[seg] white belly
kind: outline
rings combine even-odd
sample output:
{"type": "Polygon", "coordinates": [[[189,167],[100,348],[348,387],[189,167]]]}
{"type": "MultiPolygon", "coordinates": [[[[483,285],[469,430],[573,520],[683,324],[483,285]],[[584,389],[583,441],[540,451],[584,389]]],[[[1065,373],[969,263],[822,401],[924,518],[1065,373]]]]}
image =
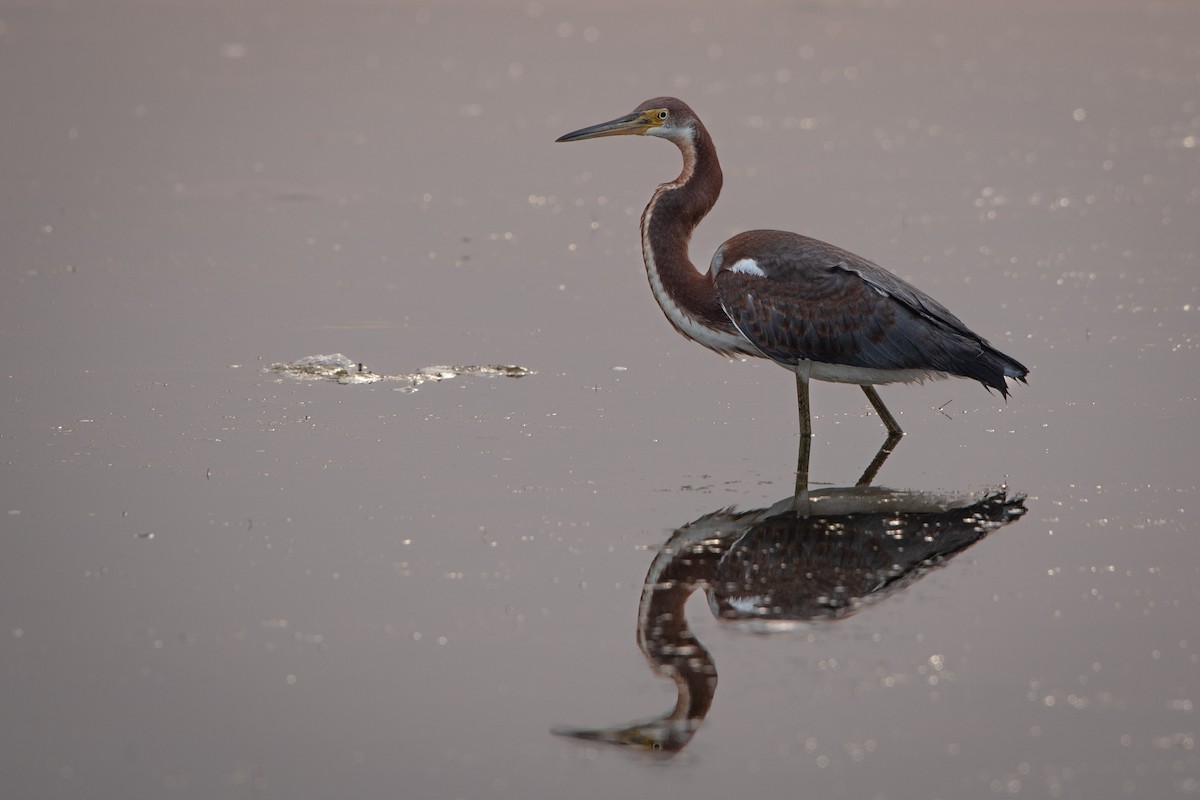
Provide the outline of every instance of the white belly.
{"type": "Polygon", "coordinates": [[[792,371],[802,375],[805,370],[809,370],[809,377],[816,380],[861,385],[880,385],[894,383],[922,383],[928,379],[943,379],[949,377],[947,373],[942,372],[914,369],[877,369],[810,361],[795,365],[780,365],[792,371]]]}

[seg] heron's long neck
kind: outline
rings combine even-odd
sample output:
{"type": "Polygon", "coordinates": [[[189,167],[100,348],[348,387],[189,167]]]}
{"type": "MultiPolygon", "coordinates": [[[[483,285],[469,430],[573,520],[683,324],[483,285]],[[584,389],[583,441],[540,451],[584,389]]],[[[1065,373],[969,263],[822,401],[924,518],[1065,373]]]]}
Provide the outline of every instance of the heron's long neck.
{"type": "Polygon", "coordinates": [[[692,231],[715,204],[722,186],[723,177],[712,141],[704,127],[695,127],[691,136],[674,140],[684,156],[683,170],[675,181],[659,185],[642,215],[641,226],[643,254],[648,276],[657,299],[672,323],[683,330],[674,314],[681,311],[700,323],[723,329],[732,327],[721,307],[713,284],[707,273],[700,273],[688,258],[688,248],[692,231]]]}
{"type": "Polygon", "coordinates": [[[677,686],[676,707],[667,718],[696,726],[708,713],[716,691],[717,673],[712,657],[691,631],[684,610],[688,598],[711,577],[720,555],[701,542],[678,549],[672,543],[665,546],[656,557],[647,575],[639,608],[638,644],[655,672],[671,678],[677,686]]]}

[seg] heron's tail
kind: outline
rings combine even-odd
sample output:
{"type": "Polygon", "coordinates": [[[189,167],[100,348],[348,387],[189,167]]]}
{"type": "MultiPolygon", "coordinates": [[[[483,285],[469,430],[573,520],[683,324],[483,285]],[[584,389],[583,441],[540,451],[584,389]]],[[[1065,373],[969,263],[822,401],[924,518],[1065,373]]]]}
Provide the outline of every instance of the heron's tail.
{"type": "Polygon", "coordinates": [[[1007,379],[1011,378],[1023,384],[1027,383],[1026,379],[1029,371],[1026,367],[1015,359],[997,350],[986,343],[980,358],[986,365],[985,370],[990,374],[988,379],[977,375],[971,377],[976,377],[987,386],[994,388],[1007,398],[1009,393],[1007,379]]]}

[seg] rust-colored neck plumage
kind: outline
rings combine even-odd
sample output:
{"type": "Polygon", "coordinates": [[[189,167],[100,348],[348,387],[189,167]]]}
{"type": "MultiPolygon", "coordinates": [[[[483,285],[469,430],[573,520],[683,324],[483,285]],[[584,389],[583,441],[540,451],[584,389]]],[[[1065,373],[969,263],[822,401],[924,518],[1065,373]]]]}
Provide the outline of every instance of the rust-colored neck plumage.
{"type": "Polygon", "coordinates": [[[638,645],[656,673],[669,677],[675,682],[677,689],[676,707],[665,718],[694,729],[708,713],[716,692],[717,674],[712,657],[690,629],[685,613],[685,605],[693,592],[707,584],[717,567],[721,552],[708,547],[702,542],[677,544],[673,541],[660,549],[647,574],[639,607],[638,645]]]}
{"type": "Polygon", "coordinates": [[[688,247],[692,231],[715,204],[721,190],[723,177],[712,140],[699,120],[694,121],[668,138],[682,151],[684,166],[678,178],[657,188],[641,218],[643,254],[652,287],[669,320],[683,334],[715,349],[726,350],[701,339],[693,328],[707,328],[725,337],[735,332],[733,326],[722,309],[710,276],[697,270],[688,257],[688,247]]]}

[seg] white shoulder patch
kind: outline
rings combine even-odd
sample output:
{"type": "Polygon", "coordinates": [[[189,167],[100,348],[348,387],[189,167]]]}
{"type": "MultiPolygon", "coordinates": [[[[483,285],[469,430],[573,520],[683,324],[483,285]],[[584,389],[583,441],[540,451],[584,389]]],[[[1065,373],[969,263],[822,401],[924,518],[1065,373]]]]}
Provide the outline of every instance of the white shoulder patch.
{"type": "Polygon", "coordinates": [[[750,258],[743,258],[728,267],[730,271],[761,277],[765,277],[765,273],[759,266],[756,261],[750,258]]]}

